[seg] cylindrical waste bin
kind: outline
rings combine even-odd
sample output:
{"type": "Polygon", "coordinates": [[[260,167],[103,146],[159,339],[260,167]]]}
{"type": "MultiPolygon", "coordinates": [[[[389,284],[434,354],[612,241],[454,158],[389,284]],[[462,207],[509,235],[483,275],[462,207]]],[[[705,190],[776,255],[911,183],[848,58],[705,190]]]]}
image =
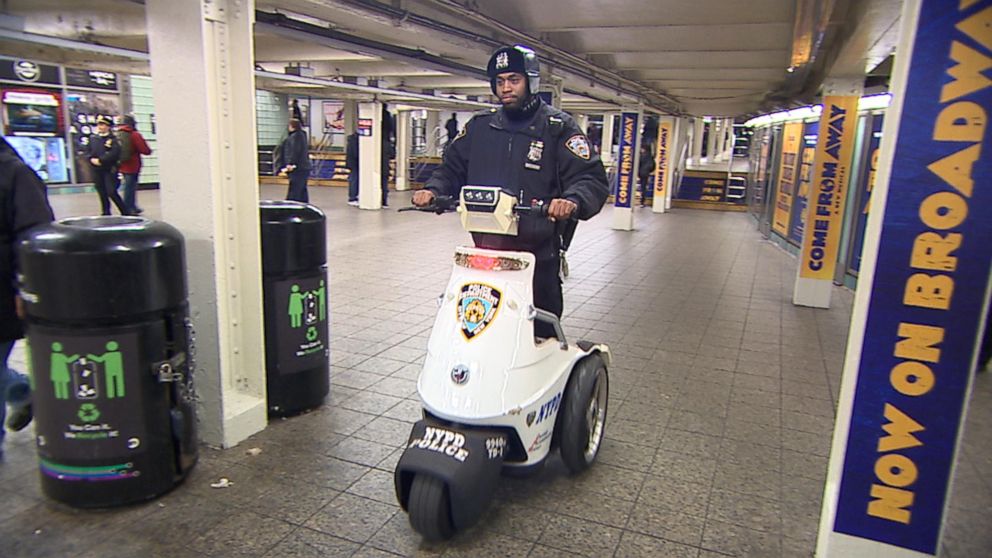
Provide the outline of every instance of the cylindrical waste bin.
{"type": "Polygon", "coordinates": [[[260,201],[261,231],[268,411],[271,416],[289,416],[321,405],[329,391],[328,298],[329,292],[326,261],[326,217],[318,208],[305,203],[289,201],[260,201]]]}
{"type": "Polygon", "coordinates": [[[198,453],[192,375],[191,338],[186,297],[184,239],[171,225],[137,217],[87,217],[68,219],[35,228],[18,247],[34,393],[36,439],[43,492],[52,499],[77,507],[108,507],[146,500],[165,493],[181,481],[195,463],[198,453]]]}

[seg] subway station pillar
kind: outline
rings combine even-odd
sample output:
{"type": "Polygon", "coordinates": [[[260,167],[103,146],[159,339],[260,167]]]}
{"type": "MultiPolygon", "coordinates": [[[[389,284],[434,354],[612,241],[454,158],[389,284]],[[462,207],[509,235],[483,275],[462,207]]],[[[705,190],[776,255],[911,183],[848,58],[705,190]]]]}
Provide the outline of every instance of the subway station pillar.
{"type": "Polygon", "coordinates": [[[697,166],[701,164],[702,158],[704,131],[704,122],[702,117],[695,117],[693,120],[693,141],[691,155],[691,164],[697,166]]]}
{"type": "MultiPolygon", "coordinates": [[[[816,557],[920,558],[940,555],[943,540],[952,536],[948,519],[952,480],[975,476],[956,472],[982,330],[989,309],[992,221],[985,213],[992,203],[989,110],[992,105],[992,83],[981,74],[992,59],[991,1],[906,0],[903,4],[891,83],[892,101],[886,112],[850,328],[816,548],[816,557]]],[[[844,116],[825,104],[824,115],[834,115],[820,136],[838,132],[834,121],[844,116]]],[[[974,484],[957,487],[957,502],[965,501],[974,484]]],[[[971,459],[961,464],[972,469],[971,459]]]]}
{"type": "Polygon", "coordinates": [[[716,161],[717,157],[716,151],[717,147],[718,124],[718,119],[712,119],[708,124],[707,144],[706,159],[707,163],[713,163],[716,161]]]}
{"type": "Polygon", "coordinates": [[[634,201],[637,184],[637,171],[639,159],[640,124],[643,119],[643,111],[633,108],[623,111],[620,115],[618,120],[620,129],[619,142],[615,176],[616,183],[612,185],[615,192],[612,229],[630,231],[634,229],[634,201]]]}
{"type": "Polygon", "coordinates": [[[397,112],[396,140],[395,179],[397,191],[403,191],[409,188],[408,176],[412,134],[412,124],[411,111],[405,110],[397,112]]]}
{"type": "Polygon", "coordinates": [[[614,128],[616,120],[616,114],[612,113],[603,114],[603,124],[601,140],[601,151],[600,156],[604,165],[610,165],[613,161],[612,151],[614,144],[613,140],[614,134],[614,128]]]}
{"type": "Polygon", "coordinates": [[[358,104],[358,111],[357,130],[359,137],[359,209],[377,210],[382,208],[382,190],[381,186],[382,174],[381,166],[383,154],[382,147],[382,135],[383,131],[382,120],[383,104],[378,102],[363,102],[358,104]]]}
{"type": "Polygon", "coordinates": [[[806,218],[796,277],[793,298],[793,304],[818,308],[829,308],[835,273],[838,260],[843,222],[848,194],[858,116],[857,109],[863,86],[863,77],[858,76],[851,78],[831,78],[823,83],[823,107],[819,127],[823,132],[818,135],[814,158],[814,167],[806,210],[806,218]]]}
{"type": "Polygon", "coordinates": [[[157,126],[163,220],[178,228],[185,237],[191,323],[195,332],[195,380],[198,398],[201,439],[213,446],[230,447],[265,427],[267,419],[259,224],[259,199],[253,53],[254,1],[149,0],[145,3],[157,126]]]}

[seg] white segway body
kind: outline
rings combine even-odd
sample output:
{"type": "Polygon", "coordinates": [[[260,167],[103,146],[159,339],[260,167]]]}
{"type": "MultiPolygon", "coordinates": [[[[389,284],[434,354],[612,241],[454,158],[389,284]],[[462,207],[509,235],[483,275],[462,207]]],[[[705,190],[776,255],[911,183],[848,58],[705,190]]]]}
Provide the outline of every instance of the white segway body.
{"type": "MultiPolygon", "coordinates": [[[[441,297],[417,388],[424,407],[424,419],[416,423],[395,474],[397,494],[415,529],[428,539],[443,539],[475,522],[487,505],[502,467],[531,467],[545,460],[552,448],[562,444],[562,456],[571,471],[583,470],[595,459],[605,424],[609,348],[602,344],[566,342],[556,316],[533,307],[534,254],[460,246],[455,252],[452,275],[441,297]],[[534,339],[535,320],[551,322],[559,338],[534,339]],[[564,408],[570,405],[567,421],[558,419],[564,408]]],[[[474,232],[516,231],[515,199],[497,188],[464,187],[459,209],[464,227],[474,232]]]]}

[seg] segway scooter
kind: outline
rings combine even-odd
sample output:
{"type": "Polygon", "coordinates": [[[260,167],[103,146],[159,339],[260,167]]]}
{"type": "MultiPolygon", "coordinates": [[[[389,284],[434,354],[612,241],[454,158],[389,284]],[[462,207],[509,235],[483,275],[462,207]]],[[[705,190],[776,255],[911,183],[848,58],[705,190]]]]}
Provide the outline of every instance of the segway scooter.
{"type": "MultiPolygon", "coordinates": [[[[457,247],[450,281],[439,299],[439,309],[428,344],[427,356],[417,384],[425,415],[414,426],[394,474],[396,494],[414,529],[429,541],[445,540],[476,522],[490,502],[502,467],[528,468],[541,464],[555,448],[571,474],[587,470],[596,458],[602,443],[607,416],[609,347],[588,342],[568,343],[555,314],[533,307],[534,254],[523,252],[457,247]],[[534,339],[534,321],[550,323],[558,338],[534,339]]],[[[457,209],[465,231],[516,235],[520,218],[548,218],[545,204],[520,205],[515,197],[496,187],[464,186],[457,209]]],[[[440,213],[452,205],[452,198],[437,197],[432,211],[440,213]]]]}

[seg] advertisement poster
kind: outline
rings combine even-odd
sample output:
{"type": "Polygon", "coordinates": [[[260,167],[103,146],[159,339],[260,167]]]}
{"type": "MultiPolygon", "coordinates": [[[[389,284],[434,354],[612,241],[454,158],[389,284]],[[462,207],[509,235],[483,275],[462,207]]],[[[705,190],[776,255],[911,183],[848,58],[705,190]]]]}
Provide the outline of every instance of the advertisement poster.
{"type": "MultiPolygon", "coordinates": [[[[983,212],[992,205],[992,191],[987,178],[992,172],[992,143],[987,125],[987,112],[992,103],[992,81],[983,77],[992,59],[992,37],[989,32],[992,0],[961,2],[925,0],[904,8],[901,35],[913,37],[895,70],[894,103],[887,113],[886,130],[879,163],[879,180],[872,191],[868,238],[852,323],[849,363],[842,389],[852,392],[838,419],[838,446],[831,459],[831,471],[837,472],[824,509],[833,511],[832,532],[825,541],[862,550],[848,555],[880,555],[891,546],[930,556],[939,554],[954,470],[986,307],[992,261],[992,221],[983,212]]],[[[958,490],[972,490],[965,483],[958,490]]]]}
{"type": "Polygon", "coordinates": [[[871,204],[871,193],[874,185],[882,132],[883,118],[882,114],[871,115],[871,134],[867,141],[868,154],[865,163],[862,167],[858,184],[858,194],[859,206],[855,218],[854,238],[852,244],[850,263],[850,270],[856,273],[860,271],[862,255],[862,248],[867,221],[871,204]]]}
{"type": "Polygon", "coordinates": [[[72,145],[77,183],[83,183],[92,182],[92,168],[88,161],[88,152],[90,135],[96,132],[96,122],[99,116],[105,116],[113,119],[120,114],[120,100],[118,95],[106,93],[70,92],[65,96],[70,117],[70,139],[72,145]]]}
{"type": "Polygon", "coordinates": [[[805,215],[811,180],[819,123],[814,121],[805,123],[800,159],[799,183],[795,195],[791,214],[788,240],[798,246],[802,241],[806,215],[805,215]]]}
{"type": "Polygon", "coordinates": [[[57,92],[43,89],[15,88],[4,88],[2,92],[3,112],[5,135],[48,136],[61,134],[63,130],[61,116],[61,94],[57,92]]]}
{"type": "Polygon", "coordinates": [[[788,236],[789,221],[799,169],[799,154],[802,142],[803,122],[789,122],[784,127],[782,145],[782,153],[779,171],[772,225],[772,229],[783,237],[788,236]]]}
{"type": "Polygon", "coordinates": [[[69,181],[67,165],[65,139],[60,137],[5,136],[6,141],[17,151],[20,156],[38,175],[45,183],[63,183],[69,181]]]}
{"type": "Polygon", "coordinates": [[[810,201],[806,216],[809,228],[803,238],[799,277],[809,279],[832,280],[837,261],[851,169],[854,144],[856,140],[858,96],[826,96],[823,100],[823,108],[820,119],[820,131],[815,152],[815,164],[810,190],[810,201]]]}
{"type": "Polygon", "coordinates": [[[323,123],[323,130],[325,134],[330,133],[339,133],[343,134],[345,130],[344,119],[344,105],[342,102],[328,101],[322,101],[323,123]]]}
{"type": "Polygon", "coordinates": [[[616,194],[615,207],[630,208],[632,204],[635,154],[634,149],[638,127],[638,113],[622,113],[621,118],[618,167],[615,189],[616,194]]]}

